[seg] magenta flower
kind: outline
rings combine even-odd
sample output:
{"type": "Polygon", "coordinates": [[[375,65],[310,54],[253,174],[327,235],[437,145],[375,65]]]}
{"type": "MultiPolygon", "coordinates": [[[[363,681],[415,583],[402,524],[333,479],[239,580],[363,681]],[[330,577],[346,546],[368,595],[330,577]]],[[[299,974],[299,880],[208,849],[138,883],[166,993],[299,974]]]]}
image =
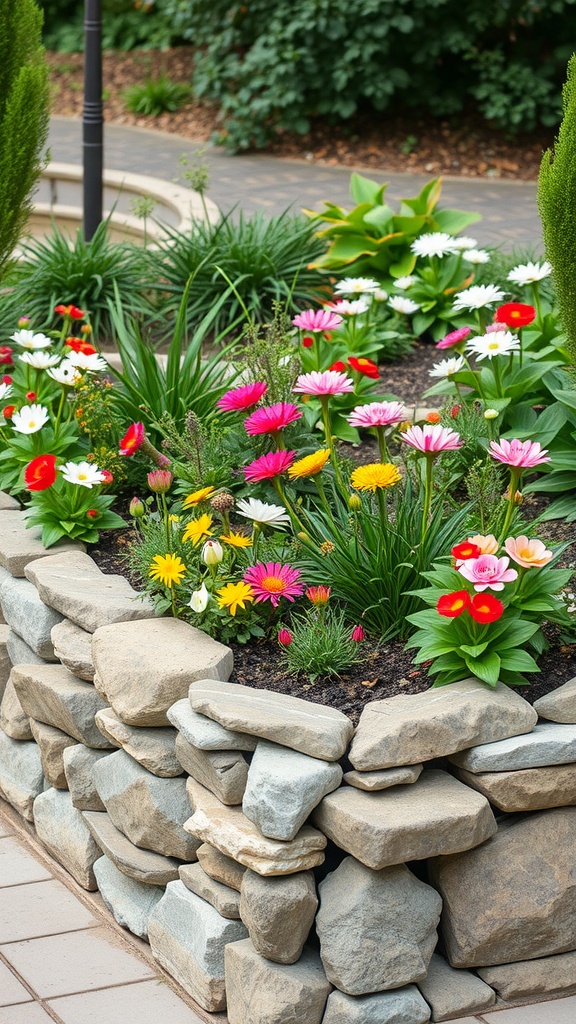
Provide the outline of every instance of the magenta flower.
{"type": "Polygon", "coordinates": [[[262,407],[253,412],[244,422],[247,433],[252,436],[262,434],[275,433],[301,417],[303,413],[293,404],[281,402],[268,407],[262,407]]]}
{"type": "Polygon", "coordinates": [[[377,427],[383,427],[398,423],[405,419],[405,411],[403,405],[398,402],[380,401],[356,407],[348,418],[349,424],[354,427],[366,428],[377,427]]]}
{"type": "Polygon", "coordinates": [[[439,424],[428,424],[423,427],[413,426],[400,435],[407,444],[427,455],[436,455],[445,451],[456,450],[464,444],[458,433],[439,424]]]}
{"type": "Polygon", "coordinates": [[[325,371],[314,371],[298,376],[293,392],[317,396],[339,395],[354,391],[354,382],[343,372],[332,370],[325,371]]]}
{"type": "Polygon", "coordinates": [[[267,563],[259,563],[247,569],[244,575],[244,581],[250,584],[254,590],[256,603],[269,600],[273,607],[277,607],[281,596],[292,602],[295,597],[302,596],[305,587],[300,581],[300,571],[289,566],[270,562],[267,563]]]}
{"type": "Polygon", "coordinates": [[[442,339],[436,344],[436,349],[446,349],[454,346],[465,340],[470,335],[471,331],[470,327],[465,326],[450,333],[442,339]]]}
{"type": "Polygon", "coordinates": [[[515,581],[519,575],[516,570],[508,568],[510,559],[505,556],[500,558],[490,554],[483,554],[476,558],[466,559],[458,568],[458,572],[474,585],[474,589],[479,592],[489,589],[496,591],[503,591],[505,583],[515,581]]]}
{"type": "Polygon", "coordinates": [[[226,393],[218,400],[217,404],[220,409],[224,411],[234,411],[246,409],[256,404],[263,396],[268,388],[266,382],[256,382],[251,384],[241,386],[231,390],[226,393]]]}
{"type": "Polygon", "coordinates": [[[527,440],[523,442],[518,439],[508,440],[502,438],[498,442],[490,441],[490,453],[494,459],[511,467],[524,469],[536,467],[551,460],[547,453],[548,449],[542,449],[540,443],[527,440]]]}
{"type": "Polygon", "coordinates": [[[247,482],[256,482],[273,478],[280,475],[286,471],[292,463],[296,453],[293,451],[288,452],[283,450],[279,450],[264,455],[255,460],[243,469],[247,482]]]}
{"type": "Polygon", "coordinates": [[[310,309],[299,314],[293,318],[292,324],[300,328],[305,331],[316,333],[332,330],[341,325],[343,317],[328,310],[314,310],[310,309]]]}

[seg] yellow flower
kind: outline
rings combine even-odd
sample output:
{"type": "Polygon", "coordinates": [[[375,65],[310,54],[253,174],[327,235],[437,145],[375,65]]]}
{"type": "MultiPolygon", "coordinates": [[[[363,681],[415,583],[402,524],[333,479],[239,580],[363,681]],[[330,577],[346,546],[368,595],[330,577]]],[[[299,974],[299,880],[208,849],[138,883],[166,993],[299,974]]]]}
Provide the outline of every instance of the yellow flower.
{"type": "Polygon", "coordinates": [[[241,548],[246,548],[252,545],[252,540],[240,533],[230,530],[229,535],[221,535],[220,540],[232,547],[241,548]]]}
{"type": "Polygon", "coordinates": [[[175,584],[179,584],[186,572],[186,566],[179,557],[169,553],[165,555],[156,555],[151,564],[148,576],[167,587],[171,588],[175,584]]]}
{"type": "Polygon", "coordinates": [[[208,537],[212,535],[210,528],[213,522],[212,517],[207,514],[202,514],[199,518],[191,520],[187,525],[182,537],[183,541],[190,541],[196,546],[204,537],[208,537]]]}
{"type": "Polygon", "coordinates": [[[368,490],[374,493],[377,489],[387,488],[394,485],[400,481],[401,477],[397,468],[392,463],[375,463],[358,467],[353,472],[351,478],[351,483],[354,488],[358,490],[368,490]]]}
{"type": "Polygon", "coordinates": [[[183,508],[188,509],[194,507],[203,501],[206,500],[214,493],[215,489],[213,486],[208,486],[200,489],[187,496],[183,502],[183,508]]]}
{"type": "Polygon", "coordinates": [[[298,479],[317,475],[325,466],[330,456],[330,449],[322,449],[300,459],[288,468],[288,476],[292,479],[298,479]]]}
{"type": "Polygon", "coordinates": [[[234,617],[239,606],[243,611],[246,603],[254,601],[254,591],[250,585],[242,581],[235,583],[229,583],[217,591],[218,595],[218,603],[221,608],[227,607],[232,616],[234,617]]]}

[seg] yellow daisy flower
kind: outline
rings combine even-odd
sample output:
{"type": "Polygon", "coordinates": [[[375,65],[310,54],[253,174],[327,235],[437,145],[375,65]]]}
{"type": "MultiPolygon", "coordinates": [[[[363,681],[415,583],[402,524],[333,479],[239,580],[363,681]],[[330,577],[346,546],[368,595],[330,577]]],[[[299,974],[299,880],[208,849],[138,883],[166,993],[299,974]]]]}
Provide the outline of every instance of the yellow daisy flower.
{"type": "Polygon", "coordinates": [[[252,545],[252,541],[251,538],[247,537],[240,533],[230,530],[229,535],[221,535],[220,540],[232,547],[239,548],[246,548],[252,545]]]}
{"type": "Polygon", "coordinates": [[[217,591],[218,595],[218,603],[221,608],[227,607],[232,616],[234,617],[239,606],[243,611],[247,602],[254,602],[254,591],[250,585],[242,581],[236,583],[229,583],[217,591]]]}
{"type": "Polygon", "coordinates": [[[317,475],[325,466],[330,456],[330,449],[321,449],[296,461],[288,470],[288,476],[292,479],[298,479],[317,475]]]}
{"type": "Polygon", "coordinates": [[[361,466],[354,470],[351,477],[351,483],[354,488],[358,490],[366,490],[374,492],[380,489],[390,487],[398,483],[401,478],[399,471],[392,463],[375,463],[361,466]]]}
{"type": "Polygon", "coordinates": [[[182,537],[182,541],[191,541],[193,545],[199,544],[201,540],[212,535],[211,527],[213,520],[211,516],[207,514],[202,514],[199,518],[191,520],[187,525],[182,537]]]}
{"type": "Polygon", "coordinates": [[[186,566],[178,556],[169,553],[165,555],[156,555],[151,564],[149,572],[150,577],[160,583],[169,588],[180,583],[186,572],[186,566]]]}
{"type": "Polygon", "coordinates": [[[183,502],[183,508],[188,509],[193,507],[206,500],[214,493],[215,489],[213,486],[209,486],[200,489],[187,496],[183,502]]]}

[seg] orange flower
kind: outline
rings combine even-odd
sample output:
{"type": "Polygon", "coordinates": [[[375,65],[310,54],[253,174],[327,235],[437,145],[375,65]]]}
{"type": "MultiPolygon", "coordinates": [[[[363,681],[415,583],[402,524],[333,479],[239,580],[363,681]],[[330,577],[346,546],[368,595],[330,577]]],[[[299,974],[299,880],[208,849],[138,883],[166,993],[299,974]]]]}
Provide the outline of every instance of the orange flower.
{"type": "Polygon", "coordinates": [[[496,554],[500,545],[493,534],[488,535],[476,535],[468,537],[467,539],[469,543],[477,546],[480,550],[480,554],[496,554]]]}
{"type": "Polygon", "coordinates": [[[547,549],[544,543],[538,539],[528,539],[526,535],[522,535],[517,538],[509,538],[505,541],[504,546],[509,556],[518,564],[526,569],[544,567],[553,559],[554,554],[551,550],[547,549]]]}

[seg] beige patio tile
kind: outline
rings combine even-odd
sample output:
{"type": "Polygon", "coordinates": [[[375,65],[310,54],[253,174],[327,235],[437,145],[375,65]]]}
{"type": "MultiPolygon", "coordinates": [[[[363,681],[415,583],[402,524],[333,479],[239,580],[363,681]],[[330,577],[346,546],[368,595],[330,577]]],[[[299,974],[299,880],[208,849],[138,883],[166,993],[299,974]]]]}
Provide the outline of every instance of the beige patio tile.
{"type": "Polygon", "coordinates": [[[27,1003],[16,1006],[12,1006],[5,1009],[0,1008],[0,1024],[54,1024],[53,1020],[45,1010],[38,1003],[27,1003]]]}
{"type": "Polygon", "coordinates": [[[0,888],[48,879],[52,877],[42,864],[29,854],[24,846],[12,837],[0,838],[0,888]]]}
{"type": "Polygon", "coordinates": [[[174,1024],[202,1024],[201,1018],[191,1009],[165,984],[159,980],[150,981],[51,1000],[49,1004],[65,1024],[153,1024],[164,1021],[174,1024]]]}
{"type": "Polygon", "coordinates": [[[13,833],[13,829],[8,819],[6,818],[0,813],[0,838],[14,834],[13,833]]]}
{"type": "Polygon", "coordinates": [[[0,960],[0,1007],[10,1006],[14,1004],[23,1003],[33,1000],[33,998],[27,990],[7,967],[0,960]]]}
{"type": "Polygon", "coordinates": [[[94,927],[102,923],[60,882],[54,879],[0,889],[0,944],[94,927]]]}
{"type": "Polygon", "coordinates": [[[576,1024],[576,995],[570,997],[500,1010],[496,1012],[482,1013],[481,1019],[489,1024],[576,1024]]]}

